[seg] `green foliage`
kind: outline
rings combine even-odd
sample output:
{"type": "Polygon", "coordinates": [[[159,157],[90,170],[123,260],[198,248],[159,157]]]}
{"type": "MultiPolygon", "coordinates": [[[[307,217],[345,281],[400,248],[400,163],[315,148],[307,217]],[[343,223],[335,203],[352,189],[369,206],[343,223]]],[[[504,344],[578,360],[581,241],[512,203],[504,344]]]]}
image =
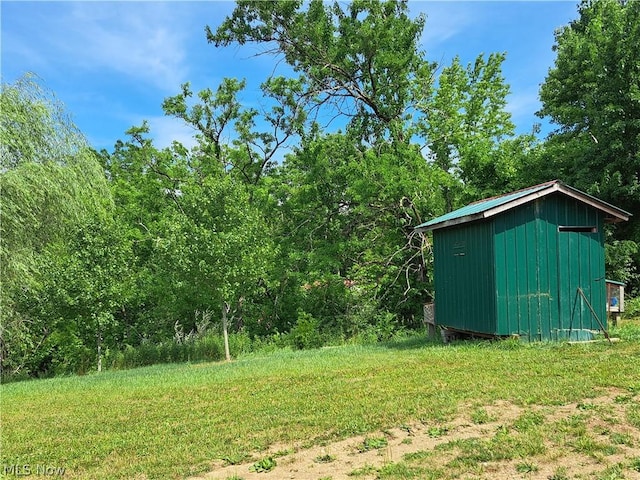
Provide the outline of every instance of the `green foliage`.
{"type": "Polygon", "coordinates": [[[522,432],[533,429],[543,424],[544,420],[544,416],[540,413],[534,412],[526,412],[519,417],[514,423],[513,426],[517,431],[522,432]]]}
{"type": "Polygon", "coordinates": [[[277,465],[276,460],[271,457],[266,457],[261,460],[255,463],[250,467],[250,471],[258,473],[263,473],[268,472],[274,469],[277,465]]]}
{"type": "Polygon", "coordinates": [[[636,320],[632,321],[626,322],[619,326],[611,329],[611,334],[623,340],[628,341],[636,341],[640,340],[640,325],[636,320]]]}
{"type": "Polygon", "coordinates": [[[322,335],[321,335],[319,322],[312,315],[305,312],[299,312],[298,319],[296,325],[292,328],[289,335],[291,339],[293,346],[298,349],[319,348],[323,343],[322,335]]]}
{"type": "Polygon", "coordinates": [[[640,428],[640,403],[635,403],[629,407],[627,414],[627,419],[631,425],[637,428],[640,428]]]}
{"type": "Polygon", "coordinates": [[[502,77],[501,66],[505,59],[505,54],[491,54],[486,60],[482,54],[472,63],[463,68],[458,57],[454,58],[451,65],[443,68],[438,80],[438,87],[431,99],[421,106],[422,117],[418,123],[418,132],[426,139],[432,162],[444,171],[462,180],[463,185],[444,181],[441,185],[445,197],[447,212],[457,207],[459,202],[466,203],[514,190],[517,185],[519,162],[534,140],[527,136],[514,137],[514,125],[505,107],[509,88],[502,77]]]}
{"type": "Polygon", "coordinates": [[[472,411],[471,416],[471,420],[476,424],[485,424],[495,420],[495,418],[488,413],[485,408],[477,408],[472,411]]]}
{"type": "MultiPolygon", "coordinates": [[[[506,106],[509,89],[501,72],[506,53],[482,54],[466,66],[456,57],[448,67],[429,61],[419,45],[426,17],[411,18],[406,1],[359,1],[348,3],[314,1],[240,2],[216,29],[206,28],[207,39],[218,47],[253,42],[291,67],[286,76],[271,75],[262,82],[260,110],[244,102],[245,80],[229,78],[195,93],[188,82],[162,103],[163,111],[193,128],[197,145],[189,149],[177,142],[161,150],[153,145],[146,122],[127,131],[128,138],[96,157],[56,100],[29,77],[2,88],[0,269],[3,277],[1,326],[3,375],[32,376],[91,371],[104,364],[118,369],[158,362],[216,360],[221,351],[220,323],[229,336],[234,355],[280,348],[307,349],[337,343],[366,344],[392,341],[422,326],[422,305],[433,298],[432,239],[413,230],[417,224],[479,198],[505,193],[551,175],[634,212],[638,210],[638,90],[638,2],[583,2],[579,8],[580,17],[556,35],[558,58],[541,91],[542,115],[549,116],[560,127],[543,145],[532,135],[517,136],[506,106]]],[[[634,223],[607,231],[607,270],[610,277],[627,282],[632,295],[638,287],[638,229],[634,223]]],[[[525,347],[514,341],[499,345],[506,356],[525,347]]],[[[619,328],[620,337],[636,338],[634,327],[619,328]]],[[[636,315],[632,299],[627,314],[636,315]]]]}
{"type": "Polygon", "coordinates": [[[640,296],[637,296],[634,298],[625,299],[625,309],[624,316],[628,318],[635,319],[640,318],[640,296]]]}
{"type": "Polygon", "coordinates": [[[73,262],[72,251],[64,244],[70,239],[78,238],[82,229],[93,222],[109,221],[111,213],[111,196],[100,164],[80,133],[66,115],[63,106],[48,92],[40,87],[31,75],[11,85],[3,84],[0,96],[2,119],[0,123],[0,208],[2,215],[0,226],[0,265],[3,287],[0,293],[0,368],[4,374],[25,375],[52,373],[58,369],[40,371],[41,363],[73,364],[79,369],[86,369],[86,351],[76,327],[67,323],[63,314],[50,315],[60,297],[61,281],[54,281],[53,274],[61,264],[73,262]],[[55,352],[47,351],[58,347],[62,350],[55,352]]]}
{"type": "Polygon", "coordinates": [[[566,471],[567,471],[566,467],[558,467],[552,475],[547,478],[550,480],[569,480],[570,477],[567,475],[566,471]]]}
{"type": "Polygon", "coordinates": [[[614,240],[608,242],[605,246],[605,261],[607,278],[627,284],[634,285],[637,283],[638,277],[637,267],[634,263],[633,257],[640,251],[640,249],[635,241],[627,240],[614,240]]]}
{"type": "Polygon", "coordinates": [[[528,474],[537,472],[539,470],[538,466],[532,463],[528,462],[521,462],[516,465],[516,470],[519,474],[520,473],[528,474]]]}
{"type": "Polygon", "coordinates": [[[372,450],[376,450],[384,448],[388,445],[388,440],[384,437],[366,437],[363,441],[358,447],[358,452],[363,453],[372,450]]]}
{"type": "Polygon", "coordinates": [[[234,43],[243,44],[250,42],[274,45],[270,52],[281,56],[304,80],[304,89],[300,96],[312,100],[311,111],[326,105],[339,111],[350,110],[354,112],[348,129],[362,139],[380,139],[388,135],[398,139],[408,139],[407,132],[402,128],[408,120],[407,109],[430,93],[434,65],[425,61],[417,46],[424,24],[424,16],[411,20],[405,2],[352,2],[346,8],[337,2],[326,4],[319,0],[313,0],[302,10],[302,2],[240,2],[230,16],[214,31],[210,27],[206,28],[208,41],[218,46],[227,46],[234,43]]]}

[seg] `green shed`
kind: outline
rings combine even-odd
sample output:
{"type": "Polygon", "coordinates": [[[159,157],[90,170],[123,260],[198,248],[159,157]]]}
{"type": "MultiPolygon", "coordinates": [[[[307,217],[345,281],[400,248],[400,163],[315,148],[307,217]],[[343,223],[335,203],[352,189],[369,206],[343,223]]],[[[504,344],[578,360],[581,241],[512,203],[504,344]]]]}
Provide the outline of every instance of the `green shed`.
{"type": "Polygon", "coordinates": [[[497,197],[485,199],[419,225],[417,231],[433,231],[435,291],[435,323],[452,331],[487,336],[517,336],[529,340],[590,339],[595,331],[606,329],[606,299],[603,224],[628,220],[631,214],[558,181],[552,181],[497,197]]]}

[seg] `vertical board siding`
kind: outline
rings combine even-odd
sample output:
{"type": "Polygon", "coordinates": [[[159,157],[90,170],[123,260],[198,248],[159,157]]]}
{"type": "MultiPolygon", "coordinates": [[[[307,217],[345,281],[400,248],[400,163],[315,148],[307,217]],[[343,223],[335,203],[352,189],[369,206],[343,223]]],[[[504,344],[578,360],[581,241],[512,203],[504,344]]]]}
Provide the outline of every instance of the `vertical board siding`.
{"type": "Polygon", "coordinates": [[[465,224],[460,227],[434,231],[434,263],[436,282],[435,300],[436,304],[436,323],[442,325],[461,330],[491,334],[495,334],[494,283],[494,261],[492,243],[493,230],[489,222],[465,224]]]}
{"type": "Polygon", "coordinates": [[[436,296],[436,324],[466,331],[500,336],[517,335],[532,340],[585,339],[581,336],[585,331],[600,330],[600,324],[578,292],[580,287],[602,323],[606,326],[606,292],[604,278],[604,213],[592,206],[558,193],[546,196],[503,212],[486,220],[468,223],[434,231],[436,296]],[[581,231],[575,227],[595,227],[596,231],[581,231]]]}
{"type": "Polygon", "coordinates": [[[578,295],[578,286],[582,289],[600,318],[604,317],[606,297],[603,284],[604,278],[603,217],[601,212],[588,205],[562,195],[550,195],[520,207],[509,210],[493,219],[495,234],[497,335],[516,334],[531,340],[558,340],[583,330],[598,330],[599,326],[585,302],[578,295]],[[597,228],[597,232],[558,231],[560,226],[580,227],[593,226],[597,228]]]}
{"type": "Polygon", "coordinates": [[[532,340],[547,338],[551,329],[549,318],[551,299],[549,275],[548,238],[548,226],[546,221],[539,221],[542,199],[506,212],[495,218],[495,244],[496,258],[504,258],[500,266],[496,265],[496,303],[498,335],[519,335],[532,340]]]}
{"type": "Polygon", "coordinates": [[[578,293],[580,287],[602,323],[606,326],[606,306],[604,278],[603,216],[601,212],[575,200],[557,196],[553,199],[558,216],[557,226],[596,226],[597,232],[558,231],[557,236],[557,273],[559,293],[558,297],[559,325],[559,337],[578,336],[580,331],[601,329],[586,303],[578,293]]]}

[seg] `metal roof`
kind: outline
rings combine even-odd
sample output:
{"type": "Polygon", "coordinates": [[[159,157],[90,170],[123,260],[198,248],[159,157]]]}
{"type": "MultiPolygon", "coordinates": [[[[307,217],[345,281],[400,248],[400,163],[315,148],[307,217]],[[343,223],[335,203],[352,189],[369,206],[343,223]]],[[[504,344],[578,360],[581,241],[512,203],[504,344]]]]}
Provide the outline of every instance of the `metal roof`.
{"type": "Polygon", "coordinates": [[[555,192],[559,192],[588,204],[608,214],[606,220],[613,223],[628,220],[631,214],[572,187],[568,186],[557,180],[555,180],[500,196],[485,199],[471,204],[426,222],[416,227],[417,231],[426,231],[438,229],[491,217],[497,214],[555,192]]]}

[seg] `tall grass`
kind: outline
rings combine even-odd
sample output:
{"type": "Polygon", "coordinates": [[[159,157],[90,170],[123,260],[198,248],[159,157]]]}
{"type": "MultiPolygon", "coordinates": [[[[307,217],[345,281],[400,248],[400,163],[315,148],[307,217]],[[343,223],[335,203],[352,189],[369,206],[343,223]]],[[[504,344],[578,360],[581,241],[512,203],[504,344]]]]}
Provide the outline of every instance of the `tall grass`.
{"type": "Polygon", "coordinates": [[[7,384],[0,387],[2,422],[2,464],[64,466],[67,478],[178,478],[211,469],[212,462],[225,458],[245,458],[276,443],[309,445],[417,421],[438,422],[452,417],[463,405],[483,405],[502,398],[522,405],[556,405],[591,398],[612,387],[636,392],[640,391],[640,343],[633,341],[580,345],[558,344],[519,344],[512,342],[466,342],[445,346],[414,337],[374,346],[354,345],[305,351],[287,350],[247,353],[230,363],[174,364],[74,377],[58,378],[7,384]]]}

